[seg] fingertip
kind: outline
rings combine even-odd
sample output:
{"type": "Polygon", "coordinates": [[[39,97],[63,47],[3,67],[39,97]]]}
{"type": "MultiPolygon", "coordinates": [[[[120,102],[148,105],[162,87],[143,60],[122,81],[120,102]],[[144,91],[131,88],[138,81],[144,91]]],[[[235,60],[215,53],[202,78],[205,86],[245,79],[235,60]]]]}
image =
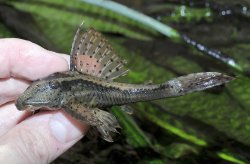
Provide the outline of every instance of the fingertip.
{"type": "Polygon", "coordinates": [[[2,69],[0,71],[0,78],[7,78],[11,76],[14,77],[24,78],[30,80],[34,80],[45,77],[52,73],[59,72],[67,71],[69,68],[68,64],[66,55],[53,52],[45,49],[29,41],[24,40],[20,39],[11,38],[7,39],[0,39],[0,53],[2,54],[0,57],[0,62],[3,63],[2,69]]]}
{"type": "Polygon", "coordinates": [[[23,120],[29,116],[30,116],[30,113],[25,111],[21,111],[17,110],[15,105],[14,102],[10,102],[3,105],[1,105],[0,110],[0,136],[4,135],[5,134],[11,129],[14,127],[23,120]]]}

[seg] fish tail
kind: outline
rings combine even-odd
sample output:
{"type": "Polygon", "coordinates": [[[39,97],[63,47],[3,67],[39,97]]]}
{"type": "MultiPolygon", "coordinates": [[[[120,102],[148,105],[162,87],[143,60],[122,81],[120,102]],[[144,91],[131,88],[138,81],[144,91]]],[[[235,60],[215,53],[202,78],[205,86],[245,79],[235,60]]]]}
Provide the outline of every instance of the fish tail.
{"type": "Polygon", "coordinates": [[[156,85],[152,85],[141,87],[137,87],[137,89],[133,89],[130,93],[130,102],[145,101],[147,101],[169,97],[173,97],[180,96],[193,92],[198,91],[200,91],[217,86],[224,84],[234,79],[233,77],[228,76],[221,73],[213,72],[204,72],[202,73],[196,73],[190,74],[183,76],[178,77],[161,84],[156,85]]]}
{"type": "Polygon", "coordinates": [[[168,89],[169,92],[165,95],[166,97],[177,96],[185,95],[185,94],[197,91],[200,91],[227,83],[235,78],[232,77],[221,73],[215,72],[204,72],[202,73],[196,73],[190,74],[176,78],[165,83],[170,89],[171,90],[168,89]]]}

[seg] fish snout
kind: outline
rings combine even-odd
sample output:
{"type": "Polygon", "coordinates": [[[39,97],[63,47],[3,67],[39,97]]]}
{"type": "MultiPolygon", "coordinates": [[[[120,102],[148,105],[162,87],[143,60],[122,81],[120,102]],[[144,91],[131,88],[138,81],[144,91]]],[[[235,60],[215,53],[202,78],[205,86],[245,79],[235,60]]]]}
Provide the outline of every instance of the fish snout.
{"type": "Polygon", "coordinates": [[[18,110],[24,110],[25,109],[25,105],[24,101],[20,98],[18,98],[15,103],[16,106],[18,110]]]}
{"type": "Polygon", "coordinates": [[[18,110],[22,111],[24,110],[28,110],[33,106],[29,105],[28,99],[22,99],[22,97],[20,97],[16,100],[15,104],[18,110]]]}

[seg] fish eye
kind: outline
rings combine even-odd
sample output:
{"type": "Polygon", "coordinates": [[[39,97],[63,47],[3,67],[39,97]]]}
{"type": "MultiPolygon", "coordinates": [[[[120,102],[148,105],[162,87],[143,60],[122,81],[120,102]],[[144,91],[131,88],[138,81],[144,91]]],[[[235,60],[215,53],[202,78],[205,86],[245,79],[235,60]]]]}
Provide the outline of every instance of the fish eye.
{"type": "Polygon", "coordinates": [[[56,81],[50,81],[49,84],[50,88],[55,89],[59,88],[60,87],[60,83],[56,81]]]}

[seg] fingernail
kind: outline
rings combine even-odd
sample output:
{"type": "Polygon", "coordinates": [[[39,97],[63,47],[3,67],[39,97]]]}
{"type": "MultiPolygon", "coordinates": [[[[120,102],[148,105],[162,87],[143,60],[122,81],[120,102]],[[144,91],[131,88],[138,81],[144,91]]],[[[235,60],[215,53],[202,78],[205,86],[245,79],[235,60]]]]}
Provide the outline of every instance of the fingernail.
{"type": "Polygon", "coordinates": [[[62,143],[66,143],[75,140],[77,140],[83,137],[83,133],[80,130],[80,129],[75,126],[68,120],[64,114],[60,113],[55,113],[50,119],[49,125],[51,130],[51,132],[55,139],[62,143]]]}

